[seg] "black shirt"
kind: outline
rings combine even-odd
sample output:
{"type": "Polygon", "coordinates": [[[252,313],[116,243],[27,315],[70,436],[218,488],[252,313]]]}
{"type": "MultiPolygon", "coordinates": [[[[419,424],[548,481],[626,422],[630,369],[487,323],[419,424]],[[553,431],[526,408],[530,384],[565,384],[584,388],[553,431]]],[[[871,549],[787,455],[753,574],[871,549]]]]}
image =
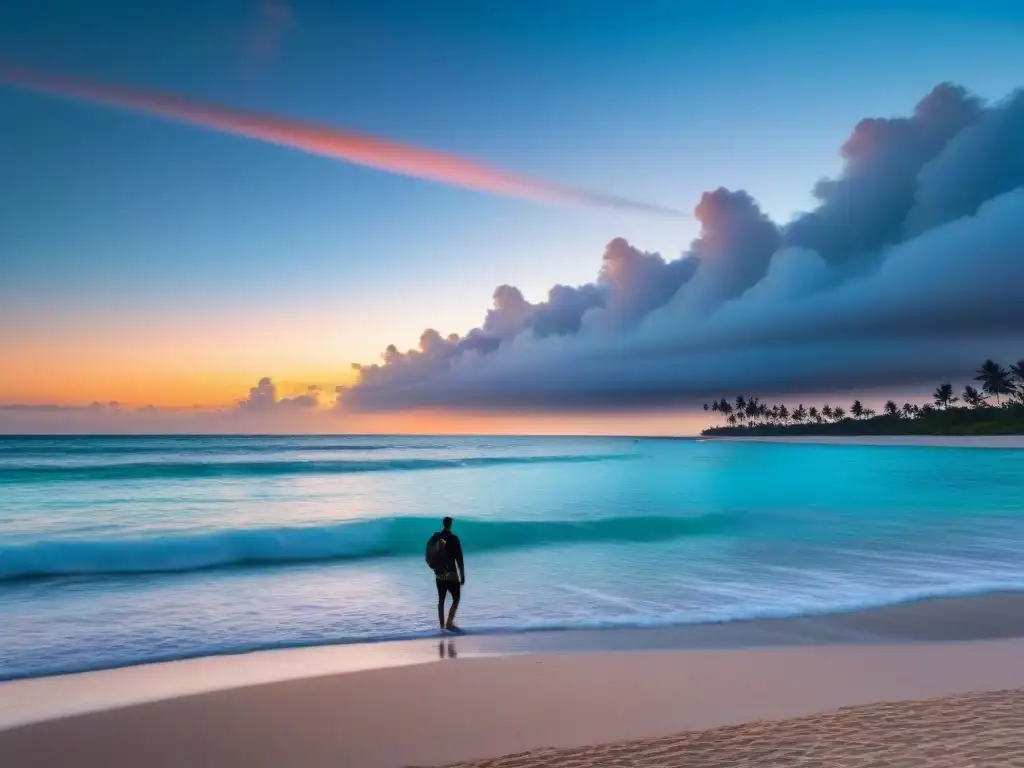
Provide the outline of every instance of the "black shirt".
{"type": "Polygon", "coordinates": [[[445,542],[444,555],[441,565],[435,569],[435,575],[438,581],[457,581],[464,577],[465,571],[461,543],[458,537],[450,531],[442,531],[434,534],[431,541],[435,543],[442,538],[445,542]]]}

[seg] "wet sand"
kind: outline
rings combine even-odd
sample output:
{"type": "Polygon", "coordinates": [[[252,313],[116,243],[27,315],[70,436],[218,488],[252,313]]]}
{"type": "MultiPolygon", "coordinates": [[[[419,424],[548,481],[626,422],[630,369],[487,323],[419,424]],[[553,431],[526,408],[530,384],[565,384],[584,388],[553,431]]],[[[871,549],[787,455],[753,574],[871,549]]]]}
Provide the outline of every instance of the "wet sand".
{"type": "Polygon", "coordinates": [[[646,630],[545,633],[283,651],[187,661],[0,684],[0,750],[4,766],[211,765],[395,766],[448,764],[467,760],[481,766],[717,765],[885,765],[881,757],[907,766],[1024,765],[1024,724],[1024,673],[1024,595],[1011,594],[929,601],[837,616],[646,630]]]}

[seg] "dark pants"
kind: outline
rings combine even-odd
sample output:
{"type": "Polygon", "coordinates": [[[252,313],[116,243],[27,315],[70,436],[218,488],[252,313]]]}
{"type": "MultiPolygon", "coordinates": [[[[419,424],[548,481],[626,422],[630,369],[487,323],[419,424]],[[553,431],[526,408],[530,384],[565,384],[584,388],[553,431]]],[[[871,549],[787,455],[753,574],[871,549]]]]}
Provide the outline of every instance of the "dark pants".
{"type": "Polygon", "coordinates": [[[446,597],[446,593],[450,593],[454,604],[456,604],[460,601],[461,591],[461,586],[458,581],[436,580],[439,603],[442,605],[446,597]]]}
{"type": "Polygon", "coordinates": [[[437,579],[436,582],[438,594],[438,617],[439,623],[443,630],[446,625],[444,611],[444,606],[446,594],[450,592],[452,596],[452,603],[449,614],[449,623],[453,620],[458,605],[460,600],[461,590],[461,586],[459,581],[451,580],[453,581],[437,579]]]}

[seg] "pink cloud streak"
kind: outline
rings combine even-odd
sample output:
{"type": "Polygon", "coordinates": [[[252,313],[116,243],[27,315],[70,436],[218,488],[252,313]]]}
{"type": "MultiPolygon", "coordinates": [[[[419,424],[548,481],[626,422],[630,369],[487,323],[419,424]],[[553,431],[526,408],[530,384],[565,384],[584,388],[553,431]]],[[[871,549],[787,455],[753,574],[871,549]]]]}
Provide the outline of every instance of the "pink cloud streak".
{"type": "Polygon", "coordinates": [[[673,209],[596,192],[575,189],[505,172],[467,159],[346,130],[312,125],[271,115],[233,109],[147,90],[136,89],[10,67],[0,66],[0,84],[45,94],[139,113],[283,146],[301,151],[386,171],[494,194],[552,202],[558,201],[673,216],[687,215],[673,209]]]}

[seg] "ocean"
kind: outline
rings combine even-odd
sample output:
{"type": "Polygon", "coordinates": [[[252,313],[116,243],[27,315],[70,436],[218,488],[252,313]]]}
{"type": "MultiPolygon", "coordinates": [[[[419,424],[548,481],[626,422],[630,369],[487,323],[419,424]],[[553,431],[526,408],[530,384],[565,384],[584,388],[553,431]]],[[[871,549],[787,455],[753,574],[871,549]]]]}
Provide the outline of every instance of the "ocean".
{"type": "Polygon", "coordinates": [[[932,596],[962,595],[1024,588],[1024,450],[751,443],[617,438],[427,437],[0,437],[0,680],[248,650],[435,636],[436,592],[422,554],[426,540],[449,514],[466,552],[467,576],[458,622],[473,632],[515,633],[558,628],[643,627],[817,614],[892,604],[932,596]]]}

